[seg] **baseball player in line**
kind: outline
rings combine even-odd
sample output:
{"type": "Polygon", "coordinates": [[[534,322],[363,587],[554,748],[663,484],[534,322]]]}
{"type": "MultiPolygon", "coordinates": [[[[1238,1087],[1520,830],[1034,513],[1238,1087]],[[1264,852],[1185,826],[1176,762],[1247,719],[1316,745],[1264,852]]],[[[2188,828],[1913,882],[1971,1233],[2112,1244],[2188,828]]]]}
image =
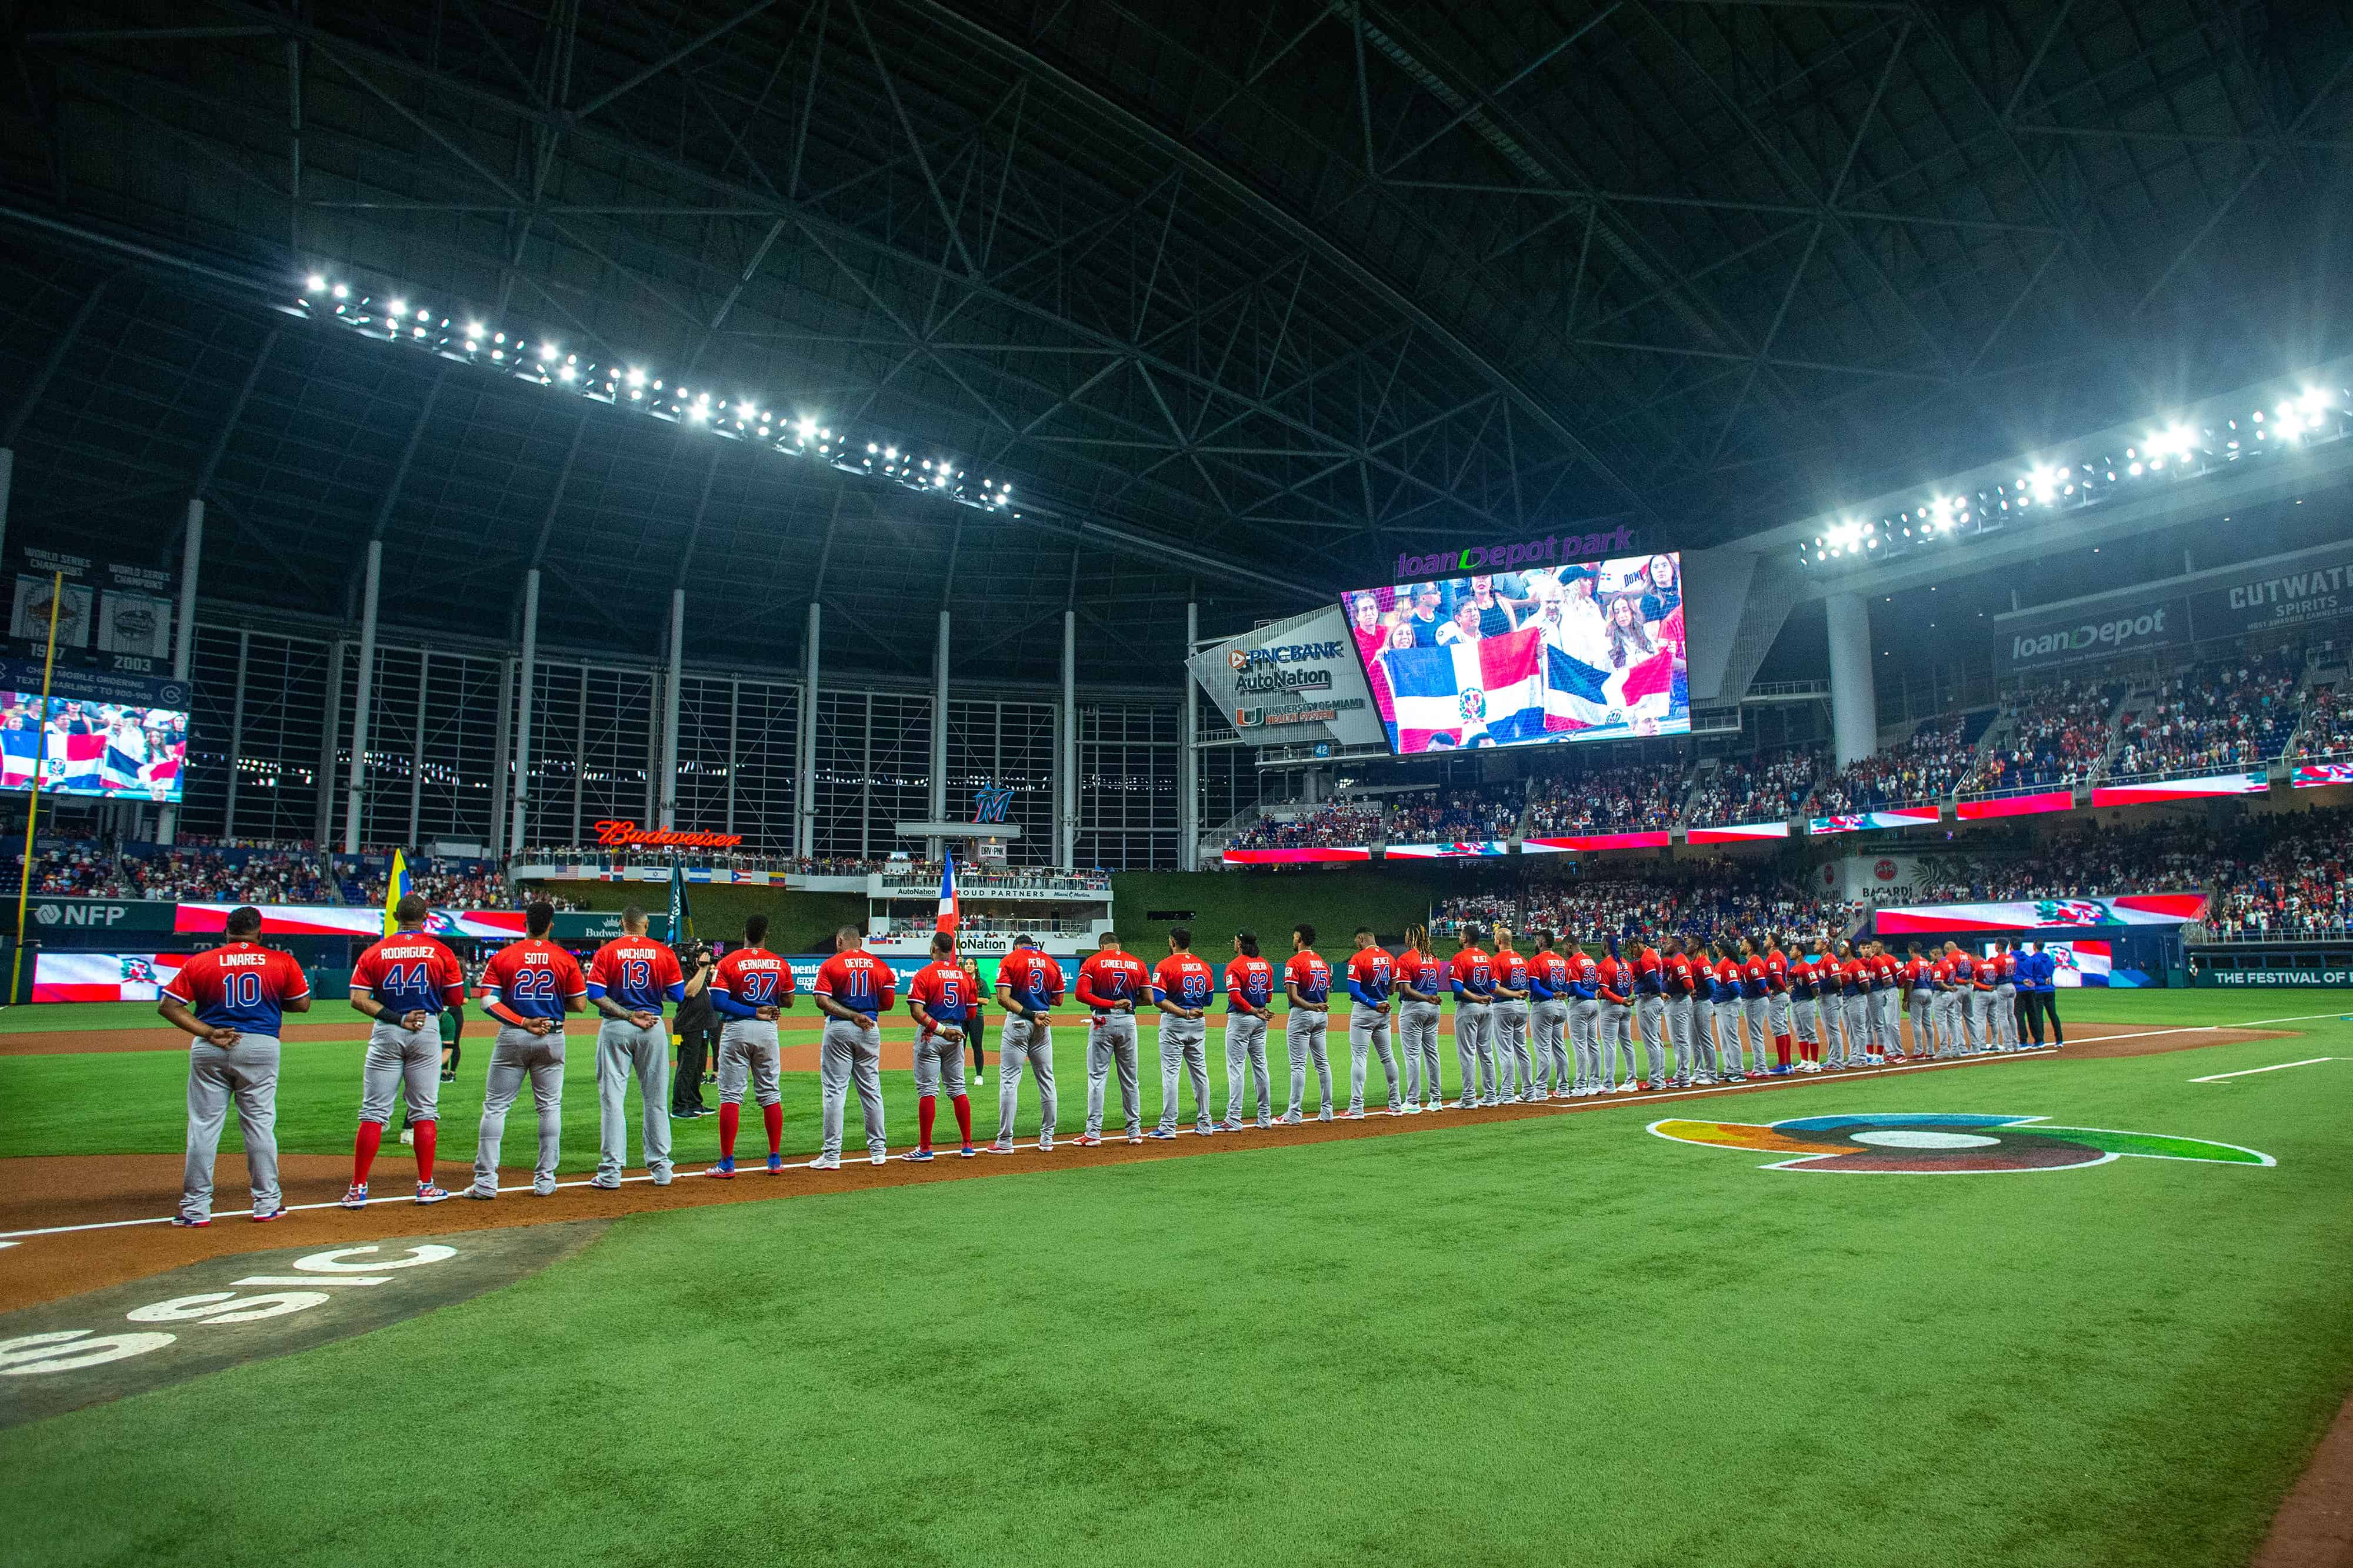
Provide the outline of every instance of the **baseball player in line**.
{"type": "Polygon", "coordinates": [[[465,991],[462,969],[449,949],[423,931],[431,910],[426,899],[411,893],[398,900],[394,911],[396,931],[365,949],[353,969],[349,992],[352,1006],[373,1020],[364,1061],[352,1184],[341,1202],[347,1208],[364,1208],[368,1202],[370,1172],[390,1117],[396,1090],[405,1090],[415,1136],[416,1203],[429,1205],[450,1195],[434,1182],[441,1046],[437,1016],[446,1007],[461,1013],[465,991]]]}
{"type": "Polygon", "coordinates": [[[1292,928],[1293,952],[1284,969],[1284,990],[1288,1005],[1284,1041],[1290,1066],[1290,1099],[1283,1122],[1295,1125],[1302,1122],[1306,1070],[1312,1058],[1319,1086],[1319,1121],[1334,1120],[1332,1079],[1327,1046],[1331,973],[1328,963],[1313,949],[1316,932],[1311,924],[1302,923],[1292,928]]]}
{"type": "Polygon", "coordinates": [[[1426,926],[1410,924],[1406,931],[1407,950],[1395,965],[1394,973],[1399,1003],[1398,1024],[1399,1043],[1404,1061],[1406,1112],[1438,1111],[1443,1108],[1439,1035],[1442,999],[1449,990],[1448,964],[1434,950],[1426,926]]]}
{"type": "Polygon", "coordinates": [[[1014,1153],[1013,1130],[1018,1112],[1020,1077],[1028,1069],[1037,1080],[1040,1110],[1039,1152],[1051,1152],[1057,1115],[1049,1008],[1063,1000],[1066,982],[1058,963],[1040,950],[1034,937],[1017,936],[1014,949],[999,964],[995,993],[1004,1018],[1000,1040],[999,1129],[989,1152],[998,1154],[1014,1153]]]}
{"type": "Polygon", "coordinates": [[[1388,1079],[1387,1108],[1392,1115],[1402,1114],[1398,1068],[1390,1045],[1392,963],[1389,954],[1377,944],[1375,931],[1362,926],[1354,933],[1356,945],[1344,979],[1352,1002],[1349,1025],[1351,1058],[1351,1097],[1344,1119],[1363,1120],[1368,1052],[1377,1053],[1388,1079]]]}
{"type": "MultiPolygon", "coordinates": [[[[600,1116],[599,1162],[591,1186],[617,1190],[627,1162],[627,1091],[634,1075],[641,1100],[641,1141],[644,1161],[656,1186],[670,1185],[673,1175],[669,1106],[670,1051],[663,1015],[664,1004],[683,1001],[688,986],[672,949],[648,938],[646,910],[633,904],[621,912],[623,935],[605,943],[593,956],[586,976],[588,1003],[602,1016],[596,1045],[596,1075],[600,1116]]],[[[699,991],[707,981],[707,973],[700,972],[692,983],[699,991]]]]}
{"type": "Polygon", "coordinates": [[[721,1160],[705,1173],[722,1179],[733,1179],[743,1100],[748,1081],[762,1112],[768,1141],[767,1172],[776,1175],[783,1171],[778,1016],[794,1003],[795,983],[789,963],[763,947],[769,918],[756,913],[746,919],[744,944],[730,952],[717,967],[707,986],[711,1006],[723,1020],[718,1061],[721,1160]]]}
{"type": "Polygon", "coordinates": [[[1571,940],[1567,958],[1570,979],[1570,995],[1568,1026],[1575,1064],[1575,1097],[1589,1097],[1603,1092],[1599,1035],[1600,971],[1597,963],[1578,941],[1571,940]]]}
{"type": "Polygon", "coordinates": [[[1245,1065],[1254,1086],[1257,1104],[1255,1128],[1271,1127],[1271,1079],[1266,1045],[1273,984],[1272,966],[1261,956],[1256,934],[1245,928],[1233,937],[1234,954],[1226,966],[1224,978],[1227,1001],[1225,1033],[1228,1098],[1223,1131],[1239,1132],[1246,1128],[1243,1117],[1245,1065]]]}
{"type": "Polygon", "coordinates": [[[1505,924],[1493,927],[1494,1000],[1491,1008],[1500,1081],[1497,1099],[1504,1102],[1534,1099],[1534,1067],[1527,1043],[1531,1000],[1526,961],[1514,947],[1514,934],[1505,924]]]}
{"type": "Polygon", "coordinates": [[[263,921],[258,908],[243,905],[227,915],[224,945],[192,956],[160,991],[158,1012],[171,1025],[192,1037],[186,1095],[187,1125],[183,1193],[171,1224],[181,1228],[210,1226],[216,1149],[233,1100],[245,1149],[252,1197],[252,1221],[275,1221],[286,1213],[280,1184],[274,1126],[282,1014],[309,1012],[311,994],[301,968],[290,955],[258,944],[263,921]]]}
{"type": "Polygon", "coordinates": [[[820,1045],[821,1151],[810,1170],[839,1169],[847,1093],[854,1081],[860,1104],[871,1163],[880,1166],[887,1162],[887,1140],[880,1077],[880,1015],[893,1005],[895,972],[863,951],[861,935],[856,927],[844,925],[836,931],[836,952],[819,968],[811,991],[818,1009],[827,1016],[820,1045]]]}
{"type": "Polygon", "coordinates": [[[965,1086],[965,1054],[967,1034],[977,1030],[977,976],[969,965],[958,960],[955,936],[944,931],[935,933],[930,943],[931,962],[911,980],[907,995],[909,1012],[919,1028],[913,1056],[918,1102],[919,1145],[903,1158],[920,1163],[934,1159],[932,1142],[939,1089],[944,1079],[961,1137],[960,1157],[974,1158],[971,1105],[965,1086]]]}
{"type": "Polygon", "coordinates": [[[1460,949],[1451,963],[1450,983],[1456,1000],[1457,1054],[1461,1075],[1455,1109],[1474,1109],[1496,1103],[1497,1079],[1491,1011],[1494,989],[1493,959],[1482,947],[1486,932],[1475,924],[1463,927],[1460,949]]]}
{"type": "Polygon", "coordinates": [[[1086,1121],[1077,1145],[1087,1148],[1101,1144],[1107,1080],[1116,1067],[1127,1142],[1139,1144],[1143,1140],[1140,1101],[1138,1034],[1134,1011],[1149,979],[1142,962],[1122,951],[1115,932],[1105,931],[1098,938],[1098,951],[1081,964],[1076,984],[1076,998],[1091,1014],[1088,1050],[1088,1091],[1086,1121]]]}
{"type": "Polygon", "coordinates": [[[1529,978],[1534,1002],[1530,1019],[1538,1081],[1536,1089],[1538,1099],[1567,1098],[1571,1092],[1571,1062],[1567,1042],[1571,993],[1569,964],[1556,948],[1554,932],[1547,931],[1536,933],[1537,950],[1530,963],[1529,978]]]}
{"type": "MultiPolygon", "coordinates": [[[[1214,1131],[1207,1099],[1206,1048],[1206,1013],[1216,992],[1216,977],[1208,964],[1191,952],[1191,931],[1180,926],[1168,932],[1168,952],[1155,967],[1150,981],[1150,998],[1162,1016],[1159,1033],[1163,1074],[1164,1100],[1161,1121],[1147,1136],[1163,1141],[1176,1137],[1178,1064],[1192,1061],[1197,1110],[1197,1131],[1205,1137],[1214,1131]]],[[[1266,1079],[1261,1075],[1259,1090],[1262,1115],[1268,1091],[1266,1079]]]]}
{"type": "Polygon", "coordinates": [[[503,947],[484,968],[480,985],[485,1011],[497,1026],[488,1071],[470,1199],[489,1200],[497,1198],[499,1155],[507,1116],[525,1080],[531,1082],[537,1118],[537,1142],[532,1192],[538,1198],[554,1195],[561,1142],[563,1082],[565,1057],[565,1016],[584,1009],[587,981],[570,952],[548,940],[555,910],[552,903],[543,900],[532,903],[525,911],[526,937],[503,947]]]}

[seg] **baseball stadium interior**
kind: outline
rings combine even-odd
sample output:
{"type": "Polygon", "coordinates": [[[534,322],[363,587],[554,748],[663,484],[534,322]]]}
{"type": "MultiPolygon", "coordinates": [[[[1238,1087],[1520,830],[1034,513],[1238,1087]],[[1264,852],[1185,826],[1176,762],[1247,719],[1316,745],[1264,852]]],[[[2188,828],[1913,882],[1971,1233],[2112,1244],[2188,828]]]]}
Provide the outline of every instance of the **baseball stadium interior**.
{"type": "Polygon", "coordinates": [[[684,0],[26,1],[9,11],[0,85],[0,1459],[37,1496],[100,1495],[0,1547],[21,1563],[644,1559],[790,1540],[795,1561],[1269,1560],[2353,1565],[2353,11],[2317,0],[684,0]],[[345,1388],[395,1389],[469,1458],[428,1520],[382,1531],[383,1415],[352,1420],[345,1388]],[[641,1429],[698,1473],[617,1513],[573,1488],[641,1429]],[[748,1479],[695,1458],[714,1381],[739,1377],[771,1452],[748,1479]],[[1467,1515],[1415,1479],[1514,1476],[1467,1515]],[[1451,1349],[1465,1321],[1536,1334],[1529,1352],[1451,1349]],[[1876,1456],[1824,1438],[1864,1408],[1889,1423],[1876,1456]],[[1038,1465],[992,1463],[1013,1423],[1038,1465]]]}

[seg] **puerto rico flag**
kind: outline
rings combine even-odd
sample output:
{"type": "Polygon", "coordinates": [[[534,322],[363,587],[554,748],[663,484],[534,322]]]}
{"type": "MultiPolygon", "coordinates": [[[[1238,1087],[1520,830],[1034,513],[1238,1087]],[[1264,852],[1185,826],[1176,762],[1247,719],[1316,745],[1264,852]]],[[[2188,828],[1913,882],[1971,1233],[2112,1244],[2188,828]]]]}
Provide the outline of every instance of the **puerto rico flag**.
{"type": "Polygon", "coordinates": [[[1386,649],[1378,656],[1392,693],[1392,714],[1388,726],[1392,750],[1401,754],[1484,744],[1503,745],[1542,735],[1546,727],[1544,647],[1539,628],[1528,627],[1504,636],[1434,647],[1386,649]]]}
{"type": "Polygon", "coordinates": [[[955,884],[953,852],[949,851],[944,859],[935,930],[953,935],[957,931],[960,921],[959,901],[955,884]]]}

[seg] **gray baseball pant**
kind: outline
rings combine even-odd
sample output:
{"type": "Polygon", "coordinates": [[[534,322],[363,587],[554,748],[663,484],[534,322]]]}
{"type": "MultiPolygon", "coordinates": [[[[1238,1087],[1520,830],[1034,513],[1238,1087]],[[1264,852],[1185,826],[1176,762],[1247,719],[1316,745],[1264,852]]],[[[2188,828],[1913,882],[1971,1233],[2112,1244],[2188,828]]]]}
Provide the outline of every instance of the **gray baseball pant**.
{"type": "Polygon", "coordinates": [[[719,1096],[723,1102],[742,1104],[748,1085],[757,1104],[764,1107],[780,1103],[778,1026],[775,1022],[754,1019],[731,1019],[723,1026],[717,1067],[719,1096]]]}
{"type": "Polygon", "coordinates": [[[1599,1083],[1605,1089],[1614,1088],[1617,1081],[1616,1068],[1622,1054],[1625,1081],[1633,1083],[1638,1076],[1635,1047],[1632,1037],[1632,1008],[1628,1005],[1603,1001],[1599,1004],[1599,1083]]]}
{"type": "Polygon", "coordinates": [[[1767,1031],[1769,1002],[1768,996],[1741,997],[1742,1013],[1750,1057],[1757,1072],[1770,1072],[1773,1064],[1767,1050],[1769,1042],[1767,1031]]]}
{"type": "Polygon", "coordinates": [[[1262,1128],[1271,1125],[1271,1083],[1267,1047],[1267,1021],[1251,1014],[1229,1013],[1225,1026],[1228,1079],[1227,1122],[1239,1126],[1243,1121],[1246,1066],[1256,1089],[1256,1125],[1262,1128]]]}
{"type": "MultiPolygon", "coordinates": [[[[617,1182],[626,1165],[628,1121],[625,1103],[631,1076],[637,1079],[641,1098],[643,1158],[649,1172],[658,1178],[667,1178],[672,1171],[670,1109],[670,1056],[666,1030],[660,1020],[642,1029],[624,1019],[607,1017],[599,1027],[596,1047],[596,1078],[600,1116],[599,1156],[596,1175],[601,1182],[617,1182]]],[[[434,1059],[438,1065],[438,1041],[434,1059]]]]}
{"type": "Polygon", "coordinates": [[[389,1123],[396,1093],[406,1090],[410,1122],[437,1121],[440,1053],[438,1027],[428,1017],[428,1027],[413,1031],[380,1018],[373,1023],[364,1058],[363,1092],[359,1121],[389,1123]]]}
{"type": "Polygon", "coordinates": [[[1767,1001],[1768,1036],[1777,1040],[1794,1037],[1794,1000],[1788,992],[1769,993],[1767,1001]]]}
{"type": "Polygon", "coordinates": [[[1351,1053],[1351,1090],[1349,1112],[1362,1112],[1369,1052],[1377,1053],[1388,1079],[1388,1108],[1394,1112],[1400,1108],[1398,1067],[1390,1045],[1390,1018],[1387,1013],[1357,1004],[1352,1005],[1349,1023],[1349,1039],[1351,1053]]]}
{"type": "MultiPolygon", "coordinates": [[[[1040,1111],[1040,1142],[1050,1142],[1057,1121],[1050,1029],[1009,1014],[1004,1019],[999,1040],[999,1125],[997,1142],[1010,1143],[1018,1111],[1020,1077],[1026,1066],[1037,1079],[1040,1111]]],[[[1185,1021],[1167,1017],[1161,1031],[1165,1053],[1167,1028],[1185,1021]]]]}
{"type": "Polygon", "coordinates": [[[1173,1132],[1178,1121],[1180,1072],[1189,1078],[1195,1102],[1197,1127],[1207,1131],[1213,1123],[1206,1056],[1207,1019],[1167,1018],[1159,1032],[1163,1101],[1158,1129],[1173,1132]]]}
{"type": "Polygon", "coordinates": [[[1568,1003],[1556,998],[1537,1003],[1531,1013],[1534,1050],[1538,1078],[1537,1092],[1545,1096],[1566,1092],[1571,1082],[1571,1065],[1567,1042],[1569,1013],[1568,1003]]]}
{"type": "Polygon", "coordinates": [[[1851,1068],[1867,1065],[1872,1037],[1868,1016],[1870,1002],[1867,993],[1841,997],[1841,1011],[1846,1040],[1846,1065],[1851,1068]]]}
{"type": "Polygon", "coordinates": [[[1819,1046],[1820,1024],[1819,998],[1800,996],[1794,999],[1793,1007],[1793,1025],[1796,1040],[1819,1046]]]}
{"type": "Polygon", "coordinates": [[[1312,1058],[1319,1087],[1319,1120],[1330,1120],[1333,1115],[1332,1079],[1327,1052],[1328,1015],[1308,1007],[1294,1007],[1287,1013],[1284,1037],[1290,1069],[1290,1098],[1286,1116],[1293,1119],[1303,1116],[1304,1087],[1308,1064],[1312,1058]]]}
{"type": "Polygon", "coordinates": [[[1998,1049],[1991,1019],[1993,994],[1989,991],[1972,989],[1968,994],[1969,1026],[1973,1050],[1980,1054],[1998,1049]]]}
{"type": "Polygon", "coordinates": [[[1599,1003],[1595,999],[1579,997],[1569,1004],[1568,1031],[1575,1062],[1575,1087],[1579,1089],[1592,1089],[1600,1084],[1601,1064],[1598,1037],[1599,1003]]]}
{"type": "Polygon", "coordinates": [[[272,1214],[282,1203],[274,1132],[275,1095],[281,1046],[277,1037],[241,1033],[231,1046],[223,1048],[200,1038],[192,1042],[186,1096],[187,1126],[183,1192],[177,1213],[187,1220],[210,1218],[216,1160],[229,1106],[233,1100],[244,1145],[255,1214],[272,1214]]]}
{"type": "Polygon", "coordinates": [[[1994,1009],[1999,1043],[2006,1048],[2016,1049],[2019,1042],[2015,984],[2004,981],[1997,984],[1994,991],[1994,1009]]]}
{"type": "Polygon", "coordinates": [[[1892,1059],[1902,1055],[1900,1026],[1902,1009],[1902,995],[1899,986],[1890,985],[1874,995],[1874,1005],[1877,1016],[1876,1021],[1883,1055],[1892,1059]]]}
{"type": "MultiPolygon", "coordinates": [[[[1117,1071],[1124,1128],[1131,1137],[1141,1131],[1138,1032],[1135,1017],[1129,1013],[1111,1012],[1093,1019],[1088,1040],[1085,1136],[1097,1137],[1102,1133],[1108,1081],[1115,1067],[1117,1071]]],[[[1166,1034],[1163,1030],[1163,1055],[1166,1054],[1166,1034]]]]}
{"type": "Polygon", "coordinates": [[[1680,1066],[1678,1079],[1687,1087],[1700,1072],[1714,1072],[1706,1053],[1700,1046],[1694,1031],[1694,998],[1689,995],[1671,995],[1666,1000],[1666,1029],[1677,1050],[1680,1066]]]}
{"type": "Polygon", "coordinates": [[[1500,1098],[1507,1100],[1534,1093],[1534,1066],[1527,1045],[1529,1013],[1527,1002],[1504,1000],[1491,1004],[1500,1078],[1500,1098]]]}
{"type": "Polygon", "coordinates": [[[918,1099],[936,1099],[944,1087],[951,1102],[966,1095],[965,1056],[969,1037],[951,1040],[936,1031],[919,1031],[913,1052],[913,1072],[918,1099]]]}
{"type": "Polygon", "coordinates": [[[1457,1004],[1456,1023],[1458,1061],[1461,1070],[1460,1102],[1467,1107],[1493,1102],[1496,1094],[1496,1062],[1493,1039],[1493,1021],[1489,1009],[1492,1004],[1465,1002],[1457,1004]]]}
{"type": "Polygon", "coordinates": [[[1668,1055],[1666,1035],[1666,1003],[1663,994],[1640,994],[1635,1000],[1635,1016],[1648,1065],[1647,1080],[1656,1086],[1663,1084],[1668,1079],[1668,1055]]]}
{"type": "Polygon", "coordinates": [[[1399,1033],[1404,1066],[1406,1098],[1409,1103],[1428,1102],[1434,1105],[1442,1100],[1439,1030],[1441,1009],[1439,1004],[1408,1002],[1400,1008],[1399,1033]]]}
{"type": "Polygon", "coordinates": [[[526,1079],[532,1087],[537,1120],[537,1139],[533,1184],[535,1191],[553,1191],[560,1155],[565,1036],[558,1028],[543,1037],[510,1026],[501,1027],[493,1039],[478,1133],[473,1187],[479,1193],[496,1193],[500,1150],[509,1112],[526,1079]]]}
{"type": "Polygon", "coordinates": [[[838,1160],[842,1149],[846,1097],[854,1081],[860,1100],[870,1153],[880,1154],[887,1151],[884,1110],[880,1084],[880,1028],[871,1029],[829,1016],[821,1036],[820,1077],[822,1153],[838,1160]]]}
{"type": "Polygon", "coordinates": [[[1912,1032],[1911,1053],[1926,1059],[1933,1052],[1934,1028],[1933,1021],[1934,992],[1926,987],[1918,987],[1911,990],[1909,1010],[1912,1032]]]}
{"type": "Polygon", "coordinates": [[[1694,1029],[1702,1069],[1720,1080],[1737,1074],[1726,1069],[1723,1065],[1720,1043],[1717,1037],[1717,1006],[1711,997],[1702,996],[1693,999],[1694,1029]]]}

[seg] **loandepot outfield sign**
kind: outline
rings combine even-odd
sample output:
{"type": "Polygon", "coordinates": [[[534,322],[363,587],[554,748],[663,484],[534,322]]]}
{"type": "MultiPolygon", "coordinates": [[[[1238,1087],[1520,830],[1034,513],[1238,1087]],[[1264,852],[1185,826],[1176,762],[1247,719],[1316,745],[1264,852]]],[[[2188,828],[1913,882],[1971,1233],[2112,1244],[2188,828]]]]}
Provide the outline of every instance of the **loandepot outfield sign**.
{"type": "Polygon", "coordinates": [[[2047,1124],[2044,1117],[1959,1113],[1829,1114],[1762,1124],[1664,1120],[1650,1124],[1649,1131],[1670,1141],[1776,1154],[1762,1169],[1840,1173],[1959,1174],[2063,1170],[2101,1164],[2129,1157],[2268,1167],[2276,1164],[2272,1156],[2239,1146],[2188,1137],[2047,1124]]]}
{"type": "Polygon", "coordinates": [[[1191,655],[1187,668],[1211,703],[1246,740],[1253,742],[1318,742],[1387,748],[1384,731],[1341,609],[1336,605],[1266,626],[1191,655]]]}
{"type": "Polygon", "coordinates": [[[2005,614],[1995,618],[2006,639],[2002,647],[2003,668],[2014,673],[2120,653],[2174,646],[2323,620],[2353,613],[2353,544],[2337,543],[2005,614]]]}

